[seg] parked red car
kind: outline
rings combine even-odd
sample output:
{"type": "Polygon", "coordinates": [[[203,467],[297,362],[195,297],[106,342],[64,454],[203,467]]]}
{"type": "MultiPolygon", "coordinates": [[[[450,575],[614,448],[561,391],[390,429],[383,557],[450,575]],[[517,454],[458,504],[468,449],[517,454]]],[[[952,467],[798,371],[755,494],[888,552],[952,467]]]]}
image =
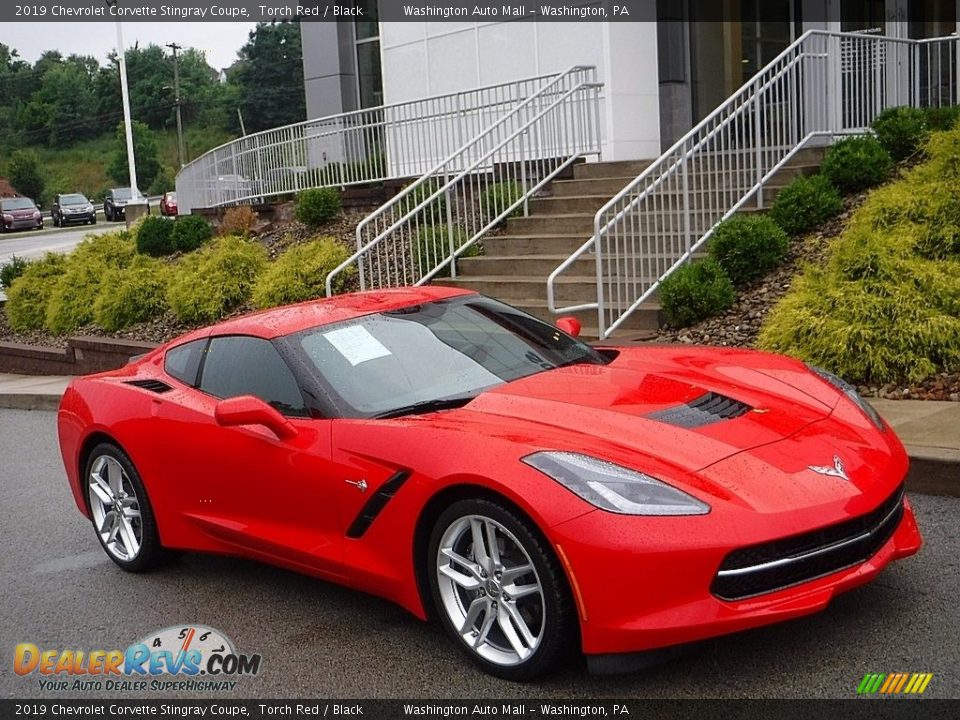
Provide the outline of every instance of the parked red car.
{"type": "Polygon", "coordinates": [[[4,232],[25,229],[43,229],[44,223],[41,212],[31,199],[22,197],[0,199],[0,231],[4,232]]]}
{"type": "Polygon", "coordinates": [[[909,460],[893,430],[842,379],[787,357],[735,349],[680,346],[594,347],[503,303],[458,289],[435,287],[355,293],[240,317],[182,336],[117,370],[73,380],[63,398],[57,419],[62,454],[74,499],[112,561],[128,571],[145,571],[173,549],[216,552],[262,560],[389,598],[420,618],[437,617],[460,648],[486,672],[516,680],[540,676],[558,665],[577,641],[593,669],[627,668],[651,660],[649,651],[806,615],[824,609],[835,595],[874,579],[891,561],[918,552],[922,540],[903,486],[909,460]]]}
{"type": "Polygon", "coordinates": [[[162,196],[160,203],[160,211],[163,216],[178,216],[177,199],[176,192],[167,192],[162,196]]]}

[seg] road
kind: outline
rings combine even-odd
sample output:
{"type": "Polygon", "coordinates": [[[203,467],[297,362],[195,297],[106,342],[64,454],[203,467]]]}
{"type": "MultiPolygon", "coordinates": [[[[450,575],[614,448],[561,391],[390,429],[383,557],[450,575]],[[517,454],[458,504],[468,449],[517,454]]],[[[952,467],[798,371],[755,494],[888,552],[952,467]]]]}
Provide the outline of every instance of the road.
{"type": "MultiPolygon", "coordinates": [[[[912,496],[927,543],[921,554],[896,564],[870,585],[837,598],[826,612],[796,621],[702,643],[675,661],[653,670],[621,676],[590,676],[575,660],[557,676],[539,684],[510,684],[482,674],[469,666],[436,626],[424,624],[385,601],[289,572],[231,558],[187,555],[165,568],[145,575],[125,574],[105,558],[90,526],[75,508],[58,455],[54,413],[4,410],[0,412],[0,515],[4,549],[0,558],[0,650],[5,656],[0,674],[0,697],[55,697],[40,692],[36,676],[20,677],[9,670],[14,644],[30,641],[45,649],[122,649],[151,631],[184,623],[202,623],[218,628],[234,640],[240,652],[262,654],[264,670],[257,676],[242,679],[232,698],[328,697],[517,698],[760,698],[854,698],[857,685],[866,672],[931,672],[936,674],[924,697],[960,698],[960,500],[920,495],[912,496]]],[[[130,699],[152,696],[143,691],[130,699]]]]}

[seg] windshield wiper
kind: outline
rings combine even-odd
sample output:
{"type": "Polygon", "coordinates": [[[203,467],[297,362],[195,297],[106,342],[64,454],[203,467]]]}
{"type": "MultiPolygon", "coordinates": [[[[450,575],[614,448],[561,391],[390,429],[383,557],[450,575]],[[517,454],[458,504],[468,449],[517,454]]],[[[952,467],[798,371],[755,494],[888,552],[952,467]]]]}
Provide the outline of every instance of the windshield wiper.
{"type": "Polygon", "coordinates": [[[400,407],[369,416],[372,419],[386,419],[399,417],[409,415],[422,414],[441,410],[458,408],[464,406],[475,399],[476,395],[468,395],[423,401],[400,407]]]}

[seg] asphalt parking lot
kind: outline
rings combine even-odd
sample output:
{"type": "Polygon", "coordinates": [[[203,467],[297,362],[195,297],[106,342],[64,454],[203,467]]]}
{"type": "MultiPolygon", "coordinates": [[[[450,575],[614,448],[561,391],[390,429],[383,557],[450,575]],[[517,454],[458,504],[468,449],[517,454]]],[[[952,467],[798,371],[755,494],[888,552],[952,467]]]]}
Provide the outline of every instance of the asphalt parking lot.
{"type": "MultiPolygon", "coordinates": [[[[435,626],[423,624],[388,602],[288,572],[230,558],[188,555],[160,571],[138,576],[123,573],[104,556],[90,527],[74,506],[59,458],[54,413],[0,410],[0,667],[0,695],[7,698],[56,697],[39,689],[36,674],[22,678],[11,671],[14,645],[29,641],[45,649],[121,649],[154,630],[182,623],[201,623],[223,630],[243,653],[261,653],[264,667],[258,676],[243,679],[230,697],[471,698],[733,698],[854,697],[858,681],[868,672],[934,672],[926,697],[960,698],[960,499],[912,496],[927,544],[919,555],[891,566],[874,584],[838,598],[824,614],[703,643],[679,658],[654,670],[622,676],[590,676],[576,661],[550,681],[520,686],[485,676],[468,664],[435,626]]],[[[153,696],[145,691],[132,699],[153,696]]]]}

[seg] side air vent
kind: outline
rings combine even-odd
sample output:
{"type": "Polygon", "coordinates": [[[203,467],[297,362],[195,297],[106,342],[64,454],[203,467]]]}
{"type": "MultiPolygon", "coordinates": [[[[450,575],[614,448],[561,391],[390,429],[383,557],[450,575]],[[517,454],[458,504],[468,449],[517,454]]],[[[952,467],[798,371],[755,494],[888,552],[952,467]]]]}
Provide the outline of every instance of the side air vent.
{"type": "Polygon", "coordinates": [[[172,387],[162,381],[154,379],[144,379],[140,380],[125,381],[125,384],[132,385],[158,394],[162,394],[172,390],[172,387]]]}
{"type": "Polygon", "coordinates": [[[696,399],[685,404],[669,408],[650,414],[647,418],[685,428],[696,428],[716,422],[740,417],[751,409],[748,405],[734,399],[713,392],[709,392],[696,399]]]}

